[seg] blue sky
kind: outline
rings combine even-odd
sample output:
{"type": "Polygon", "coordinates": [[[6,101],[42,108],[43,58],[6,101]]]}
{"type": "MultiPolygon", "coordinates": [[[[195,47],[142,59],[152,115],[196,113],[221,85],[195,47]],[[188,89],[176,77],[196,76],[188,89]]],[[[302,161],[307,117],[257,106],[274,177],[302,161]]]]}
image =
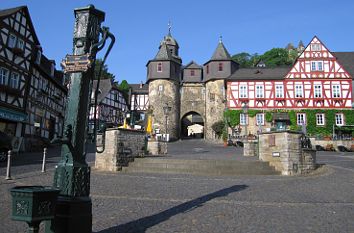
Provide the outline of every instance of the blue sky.
{"type": "MultiPolygon", "coordinates": [[[[2,9],[24,5],[28,6],[35,29],[45,54],[48,58],[56,60],[57,65],[68,54],[72,52],[72,39],[74,20],[73,9],[91,4],[97,8],[106,12],[106,20],[103,25],[108,26],[110,30],[116,37],[116,43],[107,61],[110,72],[115,74],[117,81],[125,79],[130,83],[146,82],[146,63],[156,55],[160,41],[168,31],[168,22],[172,21],[172,34],[179,43],[181,56],[185,65],[193,60],[200,64],[207,62],[211,57],[221,34],[224,43],[231,55],[241,52],[257,53],[261,54],[274,47],[284,47],[290,42],[297,46],[299,40],[303,40],[305,46],[316,34],[331,51],[354,51],[354,0],[299,0],[295,1],[277,0],[255,0],[251,1],[231,0],[204,1],[182,0],[169,1],[157,0],[142,1],[136,0],[123,1],[109,0],[90,1],[74,0],[1,0],[0,7],[2,9]]],[[[97,57],[103,57],[102,51],[97,57]]]]}

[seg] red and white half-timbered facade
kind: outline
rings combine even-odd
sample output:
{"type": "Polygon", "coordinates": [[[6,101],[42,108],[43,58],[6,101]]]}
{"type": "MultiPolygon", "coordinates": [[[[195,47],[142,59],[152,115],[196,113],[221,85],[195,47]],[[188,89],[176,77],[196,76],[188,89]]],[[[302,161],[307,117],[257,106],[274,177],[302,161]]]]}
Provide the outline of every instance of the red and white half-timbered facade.
{"type": "Polygon", "coordinates": [[[303,109],[307,108],[336,109],[351,109],[353,100],[352,97],[352,74],[348,73],[337,58],[326,47],[317,37],[314,37],[309,44],[297,59],[294,65],[290,68],[272,68],[241,69],[235,72],[230,78],[227,83],[227,104],[230,109],[239,109],[246,104],[249,108],[260,109],[303,109]]]}

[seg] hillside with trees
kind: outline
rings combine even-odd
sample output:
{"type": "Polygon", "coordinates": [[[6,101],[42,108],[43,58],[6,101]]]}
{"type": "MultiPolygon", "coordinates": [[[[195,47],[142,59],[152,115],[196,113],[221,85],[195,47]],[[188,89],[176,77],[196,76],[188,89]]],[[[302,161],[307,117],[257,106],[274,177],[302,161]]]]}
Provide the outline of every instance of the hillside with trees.
{"type": "Polygon", "coordinates": [[[303,51],[304,47],[302,41],[300,41],[298,47],[296,48],[290,43],[284,48],[273,48],[265,52],[264,54],[260,55],[256,53],[254,54],[250,54],[246,52],[239,53],[232,56],[233,60],[239,63],[241,68],[248,68],[255,67],[261,60],[267,67],[288,66],[293,64],[300,53],[303,51]]]}

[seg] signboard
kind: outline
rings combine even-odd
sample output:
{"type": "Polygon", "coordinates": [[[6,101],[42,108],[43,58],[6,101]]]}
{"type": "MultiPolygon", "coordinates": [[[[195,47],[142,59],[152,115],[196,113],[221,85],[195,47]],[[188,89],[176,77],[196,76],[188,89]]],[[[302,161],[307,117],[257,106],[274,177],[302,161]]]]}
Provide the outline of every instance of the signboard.
{"type": "Polygon", "coordinates": [[[85,72],[91,67],[92,63],[92,61],[90,57],[90,54],[85,54],[81,55],[67,55],[63,61],[62,60],[61,65],[64,71],[64,73],[68,73],[85,72]]]}
{"type": "Polygon", "coordinates": [[[272,157],[280,157],[280,152],[273,152],[272,155],[272,157]]]}
{"type": "Polygon", "coordinates": [[[27,120],[27,115],[23,113],[18,112],[4,109],[0,109],[0,118],[13,121],[23,122],[27,120]]]}

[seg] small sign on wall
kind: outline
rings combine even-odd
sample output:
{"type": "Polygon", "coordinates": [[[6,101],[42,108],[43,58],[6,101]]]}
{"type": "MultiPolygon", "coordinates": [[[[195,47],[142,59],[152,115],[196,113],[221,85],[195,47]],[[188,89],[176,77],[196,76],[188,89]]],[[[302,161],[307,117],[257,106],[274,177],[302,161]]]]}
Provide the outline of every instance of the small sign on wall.
{"type": "Polygon", "coordinates": [[[273,152],[272,155],[274,157],[280,157],[280,152],[273,152]]]}

